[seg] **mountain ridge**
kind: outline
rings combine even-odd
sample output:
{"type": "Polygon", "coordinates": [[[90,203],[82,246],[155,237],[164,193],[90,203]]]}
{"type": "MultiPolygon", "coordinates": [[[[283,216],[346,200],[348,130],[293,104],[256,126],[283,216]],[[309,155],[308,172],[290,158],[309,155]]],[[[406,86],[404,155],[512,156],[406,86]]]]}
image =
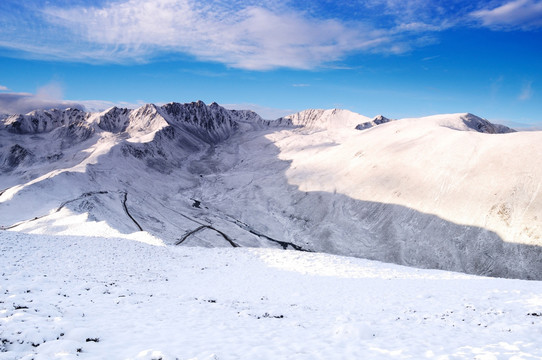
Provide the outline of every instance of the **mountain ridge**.
{"type": "Polygon", "coordinates": [[[254,112],[224,109],[215,103],[194,102],[186,104],[144,105],[134,110],[113,108],[100,113],[86,113],[70,110],[7,118],[0,129],[0,225],[13,231],[76,235],[80,229],[92,226],[93,232],[120,235],[144,230],[172,244],[207,246],[260,246],[307,250],[361,257],[413,266],[437,268],[487,275],[526,278],[542,278],[538,265],[542,258],[542,225],[536,214],[542,207],[538,187],[542,174],[534,164],[542,158],[542,149],[538,133],[499,134],[483,120],[468,113],[448,114],[383,122],[363,131],[355,129],[367,117],[344,110],[309,110],[272,121],[264,120],[254,112]],[[500,177],[504,164],[507,168],[507,177],[500,177]],[[512,148],[518,152],[514,160],[512,148]]]}

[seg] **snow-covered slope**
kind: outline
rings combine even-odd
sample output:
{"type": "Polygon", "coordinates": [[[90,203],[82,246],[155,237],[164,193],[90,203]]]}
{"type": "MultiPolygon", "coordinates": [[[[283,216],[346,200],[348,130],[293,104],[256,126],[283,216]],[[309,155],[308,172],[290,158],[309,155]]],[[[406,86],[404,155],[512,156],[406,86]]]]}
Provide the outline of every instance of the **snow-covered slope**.
{"type": "Polygon", "coordinates": [[[6,231],[0,233],[2,275],[0,279],[0,359],[42,359],[237,360],[270,359],[299,360],[328,359],[541,359],[540,335],[542,331],[542,282],[485,278],[432,270],[421,270],[364,260],[330,255],[270,249],[210,249],[169,246],[143,232],[119,238],[110,238],[34,235],[6,231]]]}
{"type": "Polygon", "coordinates": [[[334,253],[421,267],[444,269],[495,276],[542,279],[542,197],[539,192],[542,181],[542,144],[540,132],[507,133],[510,129],[492,124],[471,114],[450,114],[385,122],[362,131],[356,130],[356,126],[372,119],[344,110],[309,110],[273,121],[264,121],[253,112],[226,110],[216,104],[207,105],[198,102],[187,104],[147,105],[135,110],[113,108],[101,113],[87,114],[70,110],[49,112],[55,120],[12,126],[21,116],[6,119],[0,133],[0,225],[17,231],[69,235],[88,234],[119,236],[144,230],[170,244],[229,247],[271,247],[334,253]]]}
{"type": "Polygon", "coordinates": [[[370,119],[366,117],[348,110],[338,109],[332,109],[328,110],[320,109],[308,109],[279,119],[276,121],[286,124],[291,124],[295,126],[301,127],[306,130],[328,130],[349,128],[353,128],[357,125],[370,119]]]}

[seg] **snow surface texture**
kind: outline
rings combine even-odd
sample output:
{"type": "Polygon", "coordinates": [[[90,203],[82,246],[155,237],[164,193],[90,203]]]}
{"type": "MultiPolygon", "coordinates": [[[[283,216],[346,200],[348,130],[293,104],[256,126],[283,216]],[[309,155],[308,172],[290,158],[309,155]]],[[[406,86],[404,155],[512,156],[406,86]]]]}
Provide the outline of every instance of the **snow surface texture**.
{"type": "Polygon", "coordinates": [[[120,238],[98,238],[86,236],[37,235],[5,231],[0,233],[0,250],[2,265],[0,281],[0,359],[164,359],[199,360],[280,359],[542,359],[542,282],[487,278],[435,270],[423,270],[334,255],[272,249],[180,247],[166,244],[143,231],[120,238]]]}
{"type": "Polygon", "coordinates": [[[451,114],[386,122],[373,118],[371,127],[360,131],[358,126],[372,120],[346,110],[309,110],[273,121],[264,120],[251,111],[229,111],[216,104],[198,102],[188,104],[146,105],[134,110],[112,108],[101,113],[86,113],[73,109],[35,112],[7,117],[0,124],[0,225],[9,230],[38,234],[120,236],[144,230],[170,244],[216,247],[270,247],[322,252],[366,258],[424,268],[437,268],[482,275],[542,280],[542,197],[539,192],[542,181],[542,144],[540,132],[516,132],[470,114],[451,114]]]}

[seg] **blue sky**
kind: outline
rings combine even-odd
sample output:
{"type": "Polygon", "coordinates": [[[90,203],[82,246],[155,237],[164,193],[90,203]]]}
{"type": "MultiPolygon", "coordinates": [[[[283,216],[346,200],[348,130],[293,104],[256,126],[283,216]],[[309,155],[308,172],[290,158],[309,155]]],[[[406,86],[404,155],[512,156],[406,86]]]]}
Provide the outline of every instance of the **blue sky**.
{"type": "Polygon", "coordinates": [[[201,100],[209,103],[214,101],[231,108],[251,108],[269,119],[308,108],[344,108],[369,116],[382,115],[397,118],[456,112],[470,112],[494,121],[516,126],[542,126],[542,0],[490,0],[477,2],[461,0],[353,0],[347,1],[227,0],[101,0],[97,1],[77,0],[1,0],[0,5],[0,112],[23,112],[30,108],[78,104],[94,110],[116,105],[134,107],[141,103],[187,102],[201,100]]]}

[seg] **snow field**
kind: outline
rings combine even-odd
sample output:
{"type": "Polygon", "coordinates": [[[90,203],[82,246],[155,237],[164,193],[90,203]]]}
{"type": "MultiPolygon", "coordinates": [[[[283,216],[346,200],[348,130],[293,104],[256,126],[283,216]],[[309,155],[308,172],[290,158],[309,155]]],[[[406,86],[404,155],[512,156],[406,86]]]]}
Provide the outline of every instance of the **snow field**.
{"type": "Polygon", "coordinates": [[[542,282],[486,278],[441,271],[415,269],[347,257],[271,249],[229,248],[197,248],[166,246],[155,238],[140,235],[136,239],[38,235],[1,231],[0,236],[0,359],[200,359],[389,359],[463,359],[542,359],[542,282]]]}

